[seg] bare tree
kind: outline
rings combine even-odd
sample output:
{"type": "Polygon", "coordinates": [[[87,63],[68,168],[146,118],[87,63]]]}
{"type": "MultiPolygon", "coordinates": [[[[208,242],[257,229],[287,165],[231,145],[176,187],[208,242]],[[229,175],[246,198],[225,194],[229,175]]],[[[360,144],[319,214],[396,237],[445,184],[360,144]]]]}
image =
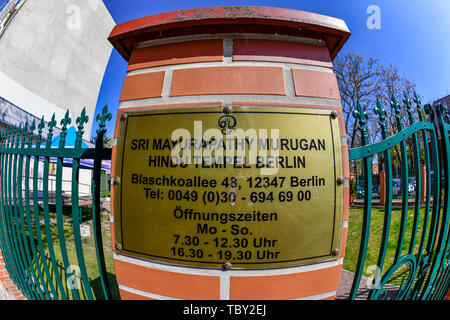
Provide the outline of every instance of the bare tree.
{"type": "MultiPolygon", "coordinates": [[[[391,106],[391,101],[394,96],[399,103],[403,105],[403,95],[406,94],[410,99],[413,97],[416,90],[416,84],[411,80],[401,77],[397,67],[392,65],[387,66],[389,67],[381,66],[381,71],[378,77],[376,88],[376,99],[378,99],[385,108],[387,112],[387,117],[390,128],[394,128],[392,133],[397,131],[397,122],[395,116],[395,111],[391,106]]],[[[406,108],[402,107],[400,115],[400,118],[404,126],[408,126],[409,121],[406,112],[406,108]]]]}
{"type": "MultiPolygon", "coordinates": [[[[376,99],[378,99],[384,107],[387,113],[386,118],[391,136],[399,131],[399,120],[403,127],[409,126],[409,117],[406,111],[407,110],[403,100],[404,94],[410,99],[413,97],[416,90],[416,84],[412,81],[401,76],[397,67],[392,65],[387,66],[381,66],[381,71],[378,77],[376,88],[376,99]],[[396,99],[398,104],[403,107],[398,109],[399,113],[396,118],[396,110],[392,107],[391,102],[394,97],[396,99]]],[[[401,164],[401,157],[399,144],[392,148],[392,161],[395,168],[400,168],[401,164]]],[[[371,133],[377,140],[380,139],[380,128],[374,124],[368,126],[372,129],[371,133]]],[[[408,139],[406,143],[408,158],[412,157],[412,140],[408,139]]],[[[417,114],[413,109],[413,117],[417,114]]],[[[413,164],[412,158],[409,163],[413,164]]]]}
{"type": "MultiPolygon", "coordinates": [[[[386,111],[386,118],[389,130],[389,135],[393,135],[399,131],[398,118],[404,128],[409,125],[409,119],[403,99],[405,93],[408,99],[412,99],[416,90],[416,85],[413,81],[401,76],[397,67],[393,65],[385,66],[380,63],[377,59],[370,57],[366,59],[361,55],[351,52],[346,52],[338,55],[334,62],[334,70],[337,77],[341,97],[341,101],[344,117],[345,126],[347,133],[347,142],[350,148],[355,148],[361,144],[360,137],[358,130],[358,123],[352,115],[357,106],[358,102],[365,108],[369,116],[367,121],[368,135],[371,144],[381,140],[381,128],[378,122],[378,118],[373,112],[378,100],[386,111]],[[397,115],[395,110],[391,105],[391,101],[394,96],[401,108],[397,108],[397,115]]],[[[397,145],[392,148],[392,162],[396,173],[402,165],[400,147],[397,145]]],[[[406,140],[407,156],[412,164],[412,138],[406,140]]],[[[414,116],[417,118],[417,112],[413,109],[414,116]]],[[[355,172],[357,172],[357,163],[355,163],[355,172]]]]}
{"type": "Polygon", "coordinates": [[[357,145],[357,124],[354,120],[352,114],[356,107],[358,102],[365,106],[374,104],[376,97],[377,83],[377,79],[380,73],[380,66],[378,60],[371,57],[367,60],[362,56],[351,51],[346,53],[342,53],[338,55],[334,62],[334,70],[337,77],[341,98],[342,107],[343,111],[348,143],[351,149],[357,145]]]}
{"type": "MultiPolygon", "coordinates": [[[[408,97],[412,98],[416,89],[416,84],[412,81],[401,76],[397,67],[393,65],[383,66],[377,59],[370,57],[366,59],[362,56],[351,51],[338,55],[334,62],[334,69],[337,77],[340,93],[345,125],[347,132],[347,140],[350,148],[356,147],[359,143],[357,128],[357,123],[352,116],[353,110],[355,110],[358,102],[367,109],[370,116],[368,121],[369,137],[371,143],[381,140],[381,131],[378,123],[378,119],[373,115],[373,111],[378,99],[386,110],[388,123],[390,129],[392,134],[397,132],[397,125],[395,115],[395,111],[391,106],[391,101],[392,97],[396,97],[399,103],[402,103],[403,94],[406,93],[408,97]]],[[[408,125],[408,118],[403,107],[400,116],[405,127],[408,125]]]]}

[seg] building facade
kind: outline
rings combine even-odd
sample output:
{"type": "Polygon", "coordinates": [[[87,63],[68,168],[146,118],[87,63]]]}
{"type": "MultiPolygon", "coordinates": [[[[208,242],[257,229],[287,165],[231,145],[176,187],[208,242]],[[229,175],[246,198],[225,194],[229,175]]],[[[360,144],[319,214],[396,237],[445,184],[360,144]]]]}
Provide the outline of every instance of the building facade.
{"type": "Polygon", "coordinates": [[[441,103],[446,104],[448,107],[450,104],[450,95],[448,95],[444,97],[435,101],[434,103],[433,101],[433,105],[435,105],[441,103]]]}
{"type": "MultiPolygon", "coordinates": [[[[78,117],[85,106],[90,120],[85,130],[85,137],[90,136],[97,99],[103,77],[112,49],[111,44],[106,40],[115,23],[102,0],[35,0],[31,1],[19,0],[4,0],[0,5],[0,14],[2,26],[0,33],[0,96],[3,106],[8,105],[6,113],[14,112],[15,116],[24,115],[18,119],[20,123],[27,121],[30,115],[40,119],[43,115],[48,121],[54,112],[57,118],[62,118],[68,108],[73,118],[78,117]]],[[[5,125],[16,125],[16,122],[10,122],[4,117],[0,120],[5,125]]],[[[2,109],[2,115],[6,111],[2,109]]]]}

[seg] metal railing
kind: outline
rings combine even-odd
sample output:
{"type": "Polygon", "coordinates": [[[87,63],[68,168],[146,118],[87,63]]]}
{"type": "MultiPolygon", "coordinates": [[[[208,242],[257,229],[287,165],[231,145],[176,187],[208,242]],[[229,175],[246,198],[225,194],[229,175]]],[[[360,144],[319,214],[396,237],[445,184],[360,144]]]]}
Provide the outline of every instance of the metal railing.
{"type": "Polygon", "coordinates": [[[446,120],[449,111],[445,105],[437,105],[434,109],[430,104],[422,107],[421,102],[415,94],[414,101],[416,105],[417,120],[413,112],[412,103],[405,93],[403,101],[409,122],[408,128],[403,127],[401,113],[401,107],[394,96],[390,103],[396,119],[396,133],[390,137],[386,119],[387,112],[379,102],[374,110],[382,133],[382,140],[377,143],[369,144],[367,123],[369,114],[359,105],[354,113],[362,141],[361,147],[349,149],[349,161],[362,161],[364,180],[364,202],[359,249],[352,286],[348,298],[355,299],[362,293],[360,287],[364,272],[367,268],[368,252],[376,253],[376,273],[368,294],[368,299],[431,300],[444,298],[450,286],[450,241],[449,237],[450,223],[449,193],[450,181],[450,143],[449,138],[450,126],[446,120]],[[385,165],[385,193],[386,199],[382,227],[373,225],[372,190],[372,157],[378,154],[383,154],[385,165]],[[396,224],[395,234],[391,234],[394,227],[392,170],[393,164],[391,149],[397,145],[400,149],[401,179],[401,204],[401,210],[395,213],[399,219],[396,224]],[[408,179],[410,175],[408,157],[414,162],[416,187],[414,198],[414,209],[408,209],[408,179]],[[394,294],[388,293],[387,287],[394,277],[401,278],[394,294]],[[369,242],[369,238],[376,232],[376,227],[382,231],[380,243],[369,242]],[[425,202],[421,204],[421,183],[425,178],[425,202]],[[425,176],[421,176],[420,168],[422,164],[426,167],[425,176]],[[432,178],[433,173],[438,177],[442,171],[445,179],[432,178]],[[425,120],[424,112],[430,117],[430,121],[425,120]],[[394,258],[388,260],[389,255],[394,258]]]}
{"type": "MultiPolygon", "coordinates": [[[[375,109],[382,132],[382,140],[373,144],[368,144],[367,112],[360,105],[354,114],[358,121],[362,145],[349,151],[349,161],[362,161],[364,180],[364,205],[362,215],[361,235],[352,285],[348,298],[357,299],[369,252],[376,246],[376,265],[378,272],[368,293],[368,299],[442,299],[450,287],[450,210],[449,206],[450,168],[450,125],[447,118],[450,112],[445,105],[439,105],[434,109],[429,104],[422,108],[420,100],[415,97],[418,121],[414,117],[410,100],[405,96],[404,101],[410,124],[404,129],[401,119],[401,108],[396,99],[392,98],[392,105],[397,121],[397,133],[390,136],[386,121],[386,111],[380,103],[375,109]],[[385,168],[385,202],[380,243],[370,243],[369,239],[374,229],[372,218],[372,156],[383,153],[385,168]],[[391,152],[394,146],[400,146],[401,162],[401,183],[407,186],[410,173],[407,158],[413,159],[417,184],[413,210],[408,207],[408,188],[402,188],[401,206],[398,230],[392,235],[394,228],[392,173],[393,162],[391,152]],[[394,277],[404,268],[400,276],[401,280],[393,296],[388,290],[394,277]],[[424,178],[427,186],[425,201],[421,203],[421,182],[424,178]],[[444,179],[432,179],[432,173],[444,173],[444,179]],[[426,174],[422,177],[419,169],[423,164],[426,168],[426,174]],[[425,120],[423,110],[431,117],[430,121],[425,120]],[[408,143],[412,154],[408,157],[407,150],[408,143]]],[[[96,261],[94,267],[98,269],[102,292],[106,299],[112,299],[103,249],[100,208],[100,193],[101,159],[111,159],[111,149],[104,149],[105,122],[112,118],[106,107],[96,118],[100,123],[95,148],[81,148],[84,125],[89,120],[84,111],[76,120],[77,135],[74,149],[65,147],[65,138],[67,127],[71,122],[67,112],[62,122],[60,148],[51,148],[51,142],[56,122],[54,116],[47,125],[48,129],[46,147],[41,147],[42,133],[46,124],[42,118],[35,137],[35,123],[19,128],[9,128],[0,133],[0,248],[10,277],[28,299],[96,299],[85,258],[86,252],[82,239],[78,176],[81,159],[94,159],[92,190],[92,212],[96,261]],[[64,222],[64,208],[62,190],[63,158],[73,158],[72,167],[70,229],[64,222]],[[49,202],[48,171],[51,157],[57,157],[56,170],[55,213],[50,213],[49,202]],[[38,161],[43,161],[44,167],[42,202],[38,197],[38,161]],[[67,234],[73,234],[74,255],[68,254],[67,234]],[[68,279],[79,279],[81,286],[70,285],[68,279]]]]}
{"type": "Polygon", "coordinates": [[[3,22],[4,19],[13,7],[17,1],[9,0],[7,0],[0,5],[0,23],[3,22]]]}
{"type": "Polygon", "coordinates": [[[0,38],[3,33],[8,25],[26,1],[27,0],[8,0],[0,6],[0,38]]]}
{"type": "Polygon", "coordinates": [[[82,141],[84,126],[88,121],[85,108],[76,120],[77,128],[76,138],[74,147],[66,147],[65,142],[68,126],[71,122],[68,111],[61,121],[61,130],[59,148],[52,148],[51,144],[54,128],[57,124],[54,115],[47,125],[48,129],[47,141],[45,147],[41,147],[42,133],[46,124],[43,117],[37,127],[37,135],[35,136],[36,123],[17,128],[7,128],[1,132],[0,152],[0,249],[3,255],[6,268],[12,280],[28,299],[80,299],[85,295],[87,299],[96,299],[89,276],[85,258],[86,250],[83,245],[79,199],[79,172],[81,159],[94,159],[92,187],[92,215],[96,262],[94,267],[98,269],[103,294],[106,299],[111,299],[111,292],[106,269],[101,227],[100,185],[101,161],[105,159],[111,159],[111,149],[104,149],[103,144],[105,132],[105,123],[112,118],[106,106],[96,118],[99,123],[95,148],[82,148],[82,141]],[[63,207],[62,180],[63,158],[72,158],[71,206],[69,214],[63,207]],[[49,165],[51,156],[57,158],[56,169],[55,212],[50,212],[49,199],[49,165]],[[38,165],[40,161],[44,162],[42,199],[38,199],[38,165]],[[79,276],[82,286],[71,285],[66,279],[72,280],[79,276]],[[64,214],[70,218],[70,224],[65,223],[64,214]],[[68,235],[74,238],[72,243],[68,244],[68,235]],[[63,276],[56,270],[61,270],[62,265],[65,272],[63,276]]]}

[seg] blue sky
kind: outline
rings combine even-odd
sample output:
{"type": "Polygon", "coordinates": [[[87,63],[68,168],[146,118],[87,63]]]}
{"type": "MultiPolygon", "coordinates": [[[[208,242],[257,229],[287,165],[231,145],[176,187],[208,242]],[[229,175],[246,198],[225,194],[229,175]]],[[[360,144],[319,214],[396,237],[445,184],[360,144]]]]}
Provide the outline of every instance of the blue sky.
{"type": "MultiPolygon", "coordinates": [[[[424,98],[424,103],[431,102],[450,93],[450,0],[326,0],[247,0],[243,2],[230,1],[172,0],[168,1],[128,0],[103,0],[117,24],[141,17],[180,9],[224,5],[255,5],[287,8],[313,12],[344,19],[352,34],[342,51],[346,52],[352,50],[366,57],[373,57],[379,59],[381,63],[387,65],[392,64],[398,67],[401,75],[416,82],[418,91],[424,98]],[[366,23],[369,16],[366,9],[372,5],[376,5],[380,8],[381,16],[381,29],[369,29],[366,23]]],[[[126,74],[126,63],[114,49],[104,76],[97,104],[96,114],[100,112],[104,104],[108,103],[109,108],[113,114],[113,120],[108,125],[108,134],[112,134],[115,123],[115,115],[118,105],[123,80],[126,74]]],[[[94,121],[94,130],[96,125],[94,121]]]]}

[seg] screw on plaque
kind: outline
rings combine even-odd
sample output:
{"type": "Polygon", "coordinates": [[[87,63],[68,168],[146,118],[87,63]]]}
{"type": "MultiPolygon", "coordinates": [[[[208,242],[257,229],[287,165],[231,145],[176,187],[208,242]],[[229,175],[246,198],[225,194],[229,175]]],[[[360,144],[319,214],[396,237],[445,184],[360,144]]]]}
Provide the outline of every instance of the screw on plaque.
{"type": "Polygon", "coordinates": [[[230,114],[232,111],[232,107],[230,106],[226,106],[223,108],[223,112],[226,114],[230,114]]]}
{"type": "Polygon", "coordinates": [[[118,250],[122,250],[122,248],[121,244],[116,242],[115,245],[115,249],[118,250]]]}
{"type": "Polygon", "coordinates": [[[333,110],[335,111],[332,111],[330,115],[332,119],[336,119],[338,115],[337,112],[338,111],[333,110]]]}
{"type": "Polygon", "coordinates": [[[122,121],[126,120],[128,117],[128,115],[125,111],[123,114],[122,112],[121,119],[122,121]]]}
{"type": "Polygon", "coordinates": [[[112,180],[112,184],[115,185],[119,185],[120,183],[120,177],[114,177],[112,180]]]}
{"type": "Polygon", "coordinates": [[[338,249],[334,249],[332,253],[333,256],[338,256],[340,252],[340,250],[338,249]]]}
{"type": "Polygon", "coordinates": [[[340,177],[337,179],[337,183],[338,185],[342,185],[344,182],[344,177],[340,176],[342,177],[340,177]]]}
{"type": "Polygon", "coordinates": [[[230,270],[232,268],[232,264],[229,262],[225,262],[223,265],[223,269],[228,270],[230,270]]]}

